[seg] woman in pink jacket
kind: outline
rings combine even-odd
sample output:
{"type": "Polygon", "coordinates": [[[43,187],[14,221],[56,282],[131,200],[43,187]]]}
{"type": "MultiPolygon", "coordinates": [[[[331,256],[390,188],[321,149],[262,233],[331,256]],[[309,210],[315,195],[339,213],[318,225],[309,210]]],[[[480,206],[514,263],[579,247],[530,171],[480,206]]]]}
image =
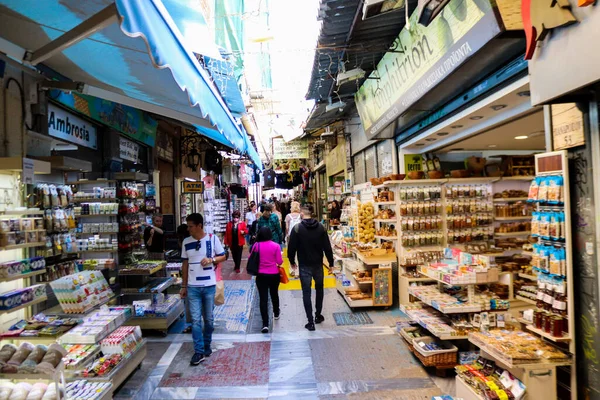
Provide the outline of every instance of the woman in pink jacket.
{"type": "Polygon", "coordinates": [[[283,264],[280,245],[272,240],[272,234],[270,229],[262,226],[257,235],[256,241],[251,252],[258,251],[260,258],[258,274],[256,278],[256,284],[259,292],[260,308],[263,324],[262,333],[269,333],[268,297],[270,293],[274,316],[274,319],[279,319],[280,313],[278,290],[280,282],[279,266],[283,264]]]}

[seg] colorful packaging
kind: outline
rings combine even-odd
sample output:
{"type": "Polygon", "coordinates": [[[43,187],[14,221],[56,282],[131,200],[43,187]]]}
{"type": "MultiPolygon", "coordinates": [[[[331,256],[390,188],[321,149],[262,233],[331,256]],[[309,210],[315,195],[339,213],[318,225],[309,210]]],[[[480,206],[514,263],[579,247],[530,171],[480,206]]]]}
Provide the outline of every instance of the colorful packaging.
{"type": "Polygon", "coordinates": [[[537,199],[537,202],[544,204],[548,202],[549,177],[540,177],[539,180],[539,187],[537,199]]]}
{"type": "Polygon", "coordinates": [[[528,202],[537,202],[538,198],[540,179],[541,178],[536,178],[534,179],[533,179],[530,185],[528,196],[528,202]]]}

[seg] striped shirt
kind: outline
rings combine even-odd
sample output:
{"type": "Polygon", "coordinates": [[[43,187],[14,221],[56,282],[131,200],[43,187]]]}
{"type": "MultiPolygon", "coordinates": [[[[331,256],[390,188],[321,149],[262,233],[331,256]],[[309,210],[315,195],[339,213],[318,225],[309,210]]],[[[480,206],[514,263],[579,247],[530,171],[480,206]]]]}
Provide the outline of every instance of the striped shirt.
{"type": "Polygon", "coordinates": [[[221,256],[226,254],[219,238],[211,234],[207,234],[200,240],[195,239],[191,236],[183,240],[182,247],[181,258],[188,261],[188,286],[201,287],[216,286],[216,278],[213,263],[203,267],[200,262],[205,258],[221,256]]]}

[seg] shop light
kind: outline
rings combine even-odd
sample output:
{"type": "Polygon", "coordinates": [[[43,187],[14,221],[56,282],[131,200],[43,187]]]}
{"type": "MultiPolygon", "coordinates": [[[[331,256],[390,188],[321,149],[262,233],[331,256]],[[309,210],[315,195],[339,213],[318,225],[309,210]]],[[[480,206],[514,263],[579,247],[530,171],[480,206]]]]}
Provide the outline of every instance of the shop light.
{"type": "Polygon", "coordinates": [[[191,178],[185,177],[184,180],[187,181],[191,182],[195,182],[198,180],[191,178]]]}
{"type": "Polygon", "coordinates": [[[446,132],[438,132],[437,135],[440,136],[446,136],[450,133],[446,132]]]}
{"type": "Polygon", "coordinates": [[[194,172],[196,172],[200,162],[200,155],[195,147],[193,147],[191,151],[187,154],[187,166],[194,172]]]}
{"type": "Polygon", "coordinates": [[[518,140],[523,140],[528,139],[528,136],[526,135],[522,135],[518,136],[515,136],[515,139],[518,140]]]}
{"type": "Polygon", "coordinates": [[[484,118],[483,116],[473,116],[469,118],[472,120],[480,120],[484,118]]]}
{"type": "Polygon", "coordinates": [[[426,138],[425,140],[429,142],[432,142],[438,140],[435,138],[426,138]]]}
{"type": "Polygon", "coordinates": [[[492,108],[494,111],[498,111],[507,107],[508,106],[504,104],[500,104],[498,105],[494,105],[489,108],[492,108]]]}
{"type": "Polygon", "coordinates": [[[523,97],[530,97],[530,91],[528,90],[524,91],[522,91],[517,93],[518,96],[523,97]]]}
{"type": "Polygon", "coordinates": [[[421,147],[425,145],[422,143],[416,143],[415,146],[417,147],[421,147]]]}
{"type": "Polygon", "coordinates": [[[498,146],[495,144],[491,144],[487,146],[490,148],[495,148],[498,146]]]}
{"type": "Polygon", "coordinates": [[[458,129],[463,127],[463,125],[454,125],[450,127],[453,129],[458,129]]]}

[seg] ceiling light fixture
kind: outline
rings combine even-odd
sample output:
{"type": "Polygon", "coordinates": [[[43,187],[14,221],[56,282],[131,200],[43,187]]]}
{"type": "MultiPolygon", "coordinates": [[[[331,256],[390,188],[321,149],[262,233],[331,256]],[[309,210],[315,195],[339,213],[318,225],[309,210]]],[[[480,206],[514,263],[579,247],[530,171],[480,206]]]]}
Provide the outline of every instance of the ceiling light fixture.
{"type": "Polygon", "coordinates": [[[517,95],[521,97],[530,97],[530,95],[531,95],[529,90],[525,90],[525,91],[518,92],[517,95]]]}
{"type": "Polygon", "coordinates": [[[458,129],[463,127],[463,125],[454,125],[450,127],[453,129],[458,129]]]}
{"type": "Polygon", "coordinates": [[[432,142],[438,140],[435,138],[428,138],[424,140],[427,140],[425,141],[432,142]]]}
{"type": "Polygon", "coordinates": [[[417,147],[421,147],[425,145],[422,143],[416,143],[415,146],[417,147]]]}
{"type": "Polygon", "coordinates": [[[515,136],[516,141],[517,140],[521,140],[528,139],[528,136],[526,135],[521,135],[519,136],[515,136]]]}
{"type": "Polygon", "coordinates": [[[449,150],[453,152],[464,151],[464,148],[452,148],[454,149],[451,149],[449,150]]]}
{"type": "Polygon", "coordinates": [[[495,148],[498,146],[495,144],[491,144],[487,146],[490,148],[495,148]]]}
{"type": "Polygon", "coordinates": [[[484,118],[483,116],[473,116],[469,118],[472,120],[480,120],[484,118]]]}
{"type": "Polygon", "coordinates": [[[446,136],[450,133],[446,132],[438,132],[437,135],[440,136],[446,136]]]}
{"type": "Polygon", "coordinates": [[[498,105],[494,105],[489,108],[492,108],[494,111],[498,111],[507,107],[508,106],[504,104],[500,104],[498,105]]]}

